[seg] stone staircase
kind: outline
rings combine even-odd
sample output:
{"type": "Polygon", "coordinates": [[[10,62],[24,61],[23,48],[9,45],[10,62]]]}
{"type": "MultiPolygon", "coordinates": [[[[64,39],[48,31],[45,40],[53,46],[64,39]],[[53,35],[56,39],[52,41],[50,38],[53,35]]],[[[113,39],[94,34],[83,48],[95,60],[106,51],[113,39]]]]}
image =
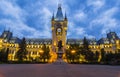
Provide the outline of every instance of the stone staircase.
{"type": "Polygon", "coordinates": [[[57,62],[52,63],[54,64],[59,65],[68,64],[62,60],[64,59],[59,58],[55,61],[57,62]]]}

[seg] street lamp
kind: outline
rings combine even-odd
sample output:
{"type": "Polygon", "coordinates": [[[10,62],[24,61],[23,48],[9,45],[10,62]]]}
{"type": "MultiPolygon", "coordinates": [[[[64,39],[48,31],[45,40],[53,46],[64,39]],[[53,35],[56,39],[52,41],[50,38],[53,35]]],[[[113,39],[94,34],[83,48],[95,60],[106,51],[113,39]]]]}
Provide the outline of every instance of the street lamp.
{"type": "Polygon", "coordinates": [[[40,52],[41,55],[43,52],[43,50],[38,51],[40,52]]]}
{"type": "Polygon", "coordinates": [[[71,53],[73,54],[77,51],[74,50],[72,50],[71,53]]]}

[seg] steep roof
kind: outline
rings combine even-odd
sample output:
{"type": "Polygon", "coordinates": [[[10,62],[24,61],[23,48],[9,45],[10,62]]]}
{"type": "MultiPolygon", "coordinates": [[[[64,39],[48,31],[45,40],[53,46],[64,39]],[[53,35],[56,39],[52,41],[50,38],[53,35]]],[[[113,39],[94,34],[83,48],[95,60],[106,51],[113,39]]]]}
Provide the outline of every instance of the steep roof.
{"type": "Polygon", "coordinates": [[[60,5],[59,3],[58,8],[56,16],[55,20],[56,18],[56,21],[60,21],[64,20],[63,14],[62,11],[61,4],[60,5]]]}

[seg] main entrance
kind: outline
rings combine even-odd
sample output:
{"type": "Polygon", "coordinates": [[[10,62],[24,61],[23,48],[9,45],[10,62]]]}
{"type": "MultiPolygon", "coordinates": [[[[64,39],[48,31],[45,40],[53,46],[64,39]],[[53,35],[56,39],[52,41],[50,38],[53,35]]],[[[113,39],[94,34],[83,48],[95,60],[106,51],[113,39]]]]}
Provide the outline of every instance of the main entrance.
{"type": "Polygon", "coordinates": [[[61,39],[58,43],[58,53],[57,51],[58,57],[56,58],[61,59],[63,55],[63,51],[62,46],[63,48],[62,43],[62,42],[61,39]]]}

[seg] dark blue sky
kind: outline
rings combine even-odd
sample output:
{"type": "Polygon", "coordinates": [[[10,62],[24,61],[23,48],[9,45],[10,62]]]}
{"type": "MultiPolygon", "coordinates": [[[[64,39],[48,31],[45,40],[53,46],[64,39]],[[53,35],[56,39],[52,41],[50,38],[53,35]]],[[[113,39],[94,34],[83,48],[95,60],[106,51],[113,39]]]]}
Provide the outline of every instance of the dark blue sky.
{"type": "Polygon", "coordinates": [[[118,36],[120,36],[120,0],[59,0],[61,1],[57,0],[0,0],[0,33],[5,29],[9,29],[13,32],[14,36],[32,38],[51,38],[51,21],[52,13],[57,11],[58,3],[60,2],[62,5],[63,15],[66,11],[68,18],[69,22],[68,27],[68,32],[67,37],[70,38],[82,38],[85,36],[89,38],[96,38],[98,39],[102,37],[106,37],[106,33],[110,31],[110,30],[113,31],[117,32],[118,36]]]}

